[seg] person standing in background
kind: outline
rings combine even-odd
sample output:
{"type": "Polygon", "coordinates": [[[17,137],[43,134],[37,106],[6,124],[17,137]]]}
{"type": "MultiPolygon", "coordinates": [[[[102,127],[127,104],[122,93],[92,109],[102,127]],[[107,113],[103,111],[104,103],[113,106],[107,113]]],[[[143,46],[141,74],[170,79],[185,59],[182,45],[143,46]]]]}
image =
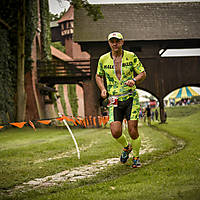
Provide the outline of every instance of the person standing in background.
{"type": "Polygon", "coordinates": [[[146,109],[147,121],[149,127],[151,124],[151,109],[149,105],[148,105],[146,109]]]}
{"type": "Polygon", "coordinates": [[[158,112],[156,108],[155,112],[155,116],[157,122],[158,120],[158,112]]]}

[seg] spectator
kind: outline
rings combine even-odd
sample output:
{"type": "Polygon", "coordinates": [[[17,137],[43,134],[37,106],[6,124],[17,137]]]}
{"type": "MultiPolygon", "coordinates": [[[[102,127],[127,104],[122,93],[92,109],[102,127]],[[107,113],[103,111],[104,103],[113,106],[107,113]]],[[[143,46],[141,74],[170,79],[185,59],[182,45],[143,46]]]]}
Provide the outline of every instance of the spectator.
{"type": "Polygon", "coordinates": [[[140,108],[139,115],[139,119],[141,119],[142,121],[143,115],[142,110],[140,108]]]}
{"type": "Polygon", "coordinates": [[[154,111],[152,111],[151,114],[151,120],[154,121],[154,111]]]}
{"type": "Polygon", "coordinates": [[[164,112],[164,123],[166,123],[167,119],[167,114],[165,110],[164,112]]]}
{"type": "Polygon", "coordinates": [[[156,108],[155,112],[155,116],[157,122],[158,120],[158,112],[156,108]]]}
{"type": "Polygon", "coordinates": [[[149,120],[147,122],[149,127],[151,124],[151,109],[149,105],[148,105],[146,109],[147,120],[149,120]]]}

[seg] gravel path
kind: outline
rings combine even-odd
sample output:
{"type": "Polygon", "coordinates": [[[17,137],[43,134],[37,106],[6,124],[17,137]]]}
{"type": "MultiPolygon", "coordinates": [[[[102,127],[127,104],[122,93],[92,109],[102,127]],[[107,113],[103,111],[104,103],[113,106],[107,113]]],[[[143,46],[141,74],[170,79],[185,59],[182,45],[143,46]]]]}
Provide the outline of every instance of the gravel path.
{"type": "MultiPolygon", "coordinates": [[[[17,186],[9,191],[11,193],[18,190],[22,190],[22,191],[35,189],[41,187],[45,187],[57,185],[63,182],[74,182],[78,180],[93,177],[100,173],[103,170],[110,166],[112,166],[119,163],[119,158],[108,158],[110,159],[100,160],[96,161],[90,164],[79,167],[73,168],[69,170],[65,170],[56,174],[48,176],[41,178],[37,178],[33,180],[29,181],[17,186]]],[[[151,152],[155,150],[155,149],[150,146],[151,142],[147,138],[143,141],[141,149],[140,154],[143,154],[147,152],[151,152]]],[[[48,160],[59,159],[59,158],[68,157],[68,154],[62,156],[60,155],[53,158],[49,158],[48,160]]],[[[40,161],[36,161],[36,163],[40,162],[44,162],[46,160],[38,160],[40,161]]],[[[93,146],[93,142],[92,144],[89,146],[93,146]]]]}

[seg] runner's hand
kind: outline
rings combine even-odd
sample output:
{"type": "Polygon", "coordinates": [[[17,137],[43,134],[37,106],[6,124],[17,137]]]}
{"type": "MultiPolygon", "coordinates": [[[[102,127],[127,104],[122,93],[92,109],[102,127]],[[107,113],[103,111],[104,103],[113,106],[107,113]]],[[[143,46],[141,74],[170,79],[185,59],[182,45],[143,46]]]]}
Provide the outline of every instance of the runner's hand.
{"type": "Polygon", "coordinates": [[[130,87],[133,87],[135,85],[135,81],[133,80],[129,80],[125,82],[125,86],[126,85],[130,87]]]}
{"type": "Polygon", "coordinates": [[[101,97],[105,99],[107,97],[107,93],[106,89],[103,89],[101,92],[101,97]]]}

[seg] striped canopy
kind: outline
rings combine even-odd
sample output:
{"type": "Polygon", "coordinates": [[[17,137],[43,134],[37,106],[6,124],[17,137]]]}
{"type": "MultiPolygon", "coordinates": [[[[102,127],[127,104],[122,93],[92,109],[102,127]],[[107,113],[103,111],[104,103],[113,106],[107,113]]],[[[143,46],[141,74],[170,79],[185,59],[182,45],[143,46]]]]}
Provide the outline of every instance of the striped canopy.
{"type": "Polygon", "coordinates": [[[199,96],[200,94],[199,94],[194,90],[190,87],[182,87],[184,88],[180,88],[176,90],[173,92],[172,93],[169,98],[172,99],[176,99],[187,98],[191,98],[193,96],[199,96]]]}

